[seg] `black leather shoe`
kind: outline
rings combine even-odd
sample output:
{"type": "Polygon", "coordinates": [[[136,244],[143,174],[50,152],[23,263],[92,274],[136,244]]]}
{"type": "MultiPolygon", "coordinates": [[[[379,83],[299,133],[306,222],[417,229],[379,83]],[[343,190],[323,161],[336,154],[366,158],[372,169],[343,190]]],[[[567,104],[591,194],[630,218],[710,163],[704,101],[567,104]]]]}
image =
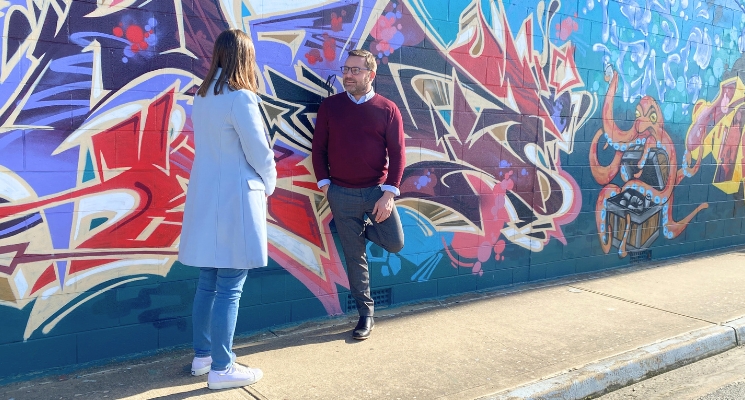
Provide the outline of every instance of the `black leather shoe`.
{"type": "Polygon", "coordinates": [[[363,340],[368,338],[374,326],[374,321],[373,317],[369,316],[360,316],[358,323],[354,330],[352,335],[354,339],[363,340]]]}

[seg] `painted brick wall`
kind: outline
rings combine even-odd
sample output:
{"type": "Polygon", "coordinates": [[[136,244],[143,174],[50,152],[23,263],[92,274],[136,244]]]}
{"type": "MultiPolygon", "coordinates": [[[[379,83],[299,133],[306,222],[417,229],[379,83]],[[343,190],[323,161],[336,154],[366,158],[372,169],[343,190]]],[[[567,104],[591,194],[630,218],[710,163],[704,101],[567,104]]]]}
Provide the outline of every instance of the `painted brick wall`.
{"type": "Polygon", "coordinates": [[[195,151],[190,118],[193,91],[207,71],[213,38],[229,26],[250,32],[256,46],[262,81],[262,112],[275,149],[280,181],[269,203],[271,264],[250,273],[241,303],[238,331],[245,332],[347,312],[348,284],[337,238],[329,227],[332,217],[314,182],[309,157],[315,113],[322,98],[342,90],[336,75],[348,49],[367,48],[379,57],[375,90],[396,102],[402,110],[407,136],[407,165],[397,204],[405,228],[406,248],[392,255],[375,246],[368,247],[374,288],[394,304],[623,266],[640,259],[659,259],[745,243],[743,176],[745,7],[740,0],[636,2],[595,1],[363,0],[337,1],[180,0],[0,1],[0,243],[0,354],[17,362],[0,364],[0,381],[37,371],[190,343],[190,314],[196,271],[176,261],[184,196],[195,151]]]}

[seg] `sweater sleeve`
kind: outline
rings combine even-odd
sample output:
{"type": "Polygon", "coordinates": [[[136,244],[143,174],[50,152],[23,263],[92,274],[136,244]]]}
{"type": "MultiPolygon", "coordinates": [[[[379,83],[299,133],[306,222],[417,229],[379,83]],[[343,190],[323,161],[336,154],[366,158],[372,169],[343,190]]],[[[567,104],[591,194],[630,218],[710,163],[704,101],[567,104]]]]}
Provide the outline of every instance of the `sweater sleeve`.
{"type": "Polygon", "coordinates": [[[384,184],[398,188],[400,185],[405,165],[405,140],[402,117],[398,108],[394,103],[392,106],[392,117],[388,125],[386,132],[386,145],[389,161],[387,178],[384,184]]]}
{"type": "Polygon", "coordinates": [[[328,126],[327,101],[323,101],[320,106],[317,115],[312,144],[312,163],[316,180],[319,181],[330,178],[328,163],[328,135],[329,131],[328,126]]]}

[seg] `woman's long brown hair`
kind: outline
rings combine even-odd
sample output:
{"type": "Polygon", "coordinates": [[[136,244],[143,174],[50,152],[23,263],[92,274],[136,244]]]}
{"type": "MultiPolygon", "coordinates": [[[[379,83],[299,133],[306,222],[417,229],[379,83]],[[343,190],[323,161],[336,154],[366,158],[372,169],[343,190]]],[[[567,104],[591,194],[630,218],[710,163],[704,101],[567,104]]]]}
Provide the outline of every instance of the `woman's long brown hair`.
{"type": "Polygon", "coordinates": [[[220,67],[221,71],[214,86],[214,95],[223,94],[223,89],[226,84],[231,91],[245,89],[255,92],[258,92],[257,71],[255,51],[251,38],[243,31],[236,29],[222,31],[215,41],[210,69],[196,93],[204,98],[220,67]]]}

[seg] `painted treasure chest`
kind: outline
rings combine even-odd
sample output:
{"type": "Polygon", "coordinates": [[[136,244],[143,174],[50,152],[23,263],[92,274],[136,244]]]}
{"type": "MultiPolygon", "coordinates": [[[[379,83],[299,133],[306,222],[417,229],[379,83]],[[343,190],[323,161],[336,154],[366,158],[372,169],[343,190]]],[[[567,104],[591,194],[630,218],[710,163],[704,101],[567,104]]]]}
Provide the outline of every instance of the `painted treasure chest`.
{"type": "MultiPolygon", "coordinates": [[[[661,212],[664,205],[661,199],[653,199],[652,194],[645,191],[644,187],[633,185],[618,194],[609,198],[607,202],[606,225],[612,234],[612,243],[614,247],[620,248],[627,230],[627,215],[629,220],[628,235],[625,240],[626,249],[630,251],[640,250],[648,248],[657,238],[660,230],[661,212]]],[[[625,180],[639,180],[660,191],[666,186],[669,168],[668,156],[664,149],[658,148],[651,148],[643,165],[639,169],[639,161],[644,153],[644,144],[640,144],[629,147],[624,153],[621,160],[621,172],[625,180]],[[640,175],[635,177],[641,171],[640,175]]]]}

